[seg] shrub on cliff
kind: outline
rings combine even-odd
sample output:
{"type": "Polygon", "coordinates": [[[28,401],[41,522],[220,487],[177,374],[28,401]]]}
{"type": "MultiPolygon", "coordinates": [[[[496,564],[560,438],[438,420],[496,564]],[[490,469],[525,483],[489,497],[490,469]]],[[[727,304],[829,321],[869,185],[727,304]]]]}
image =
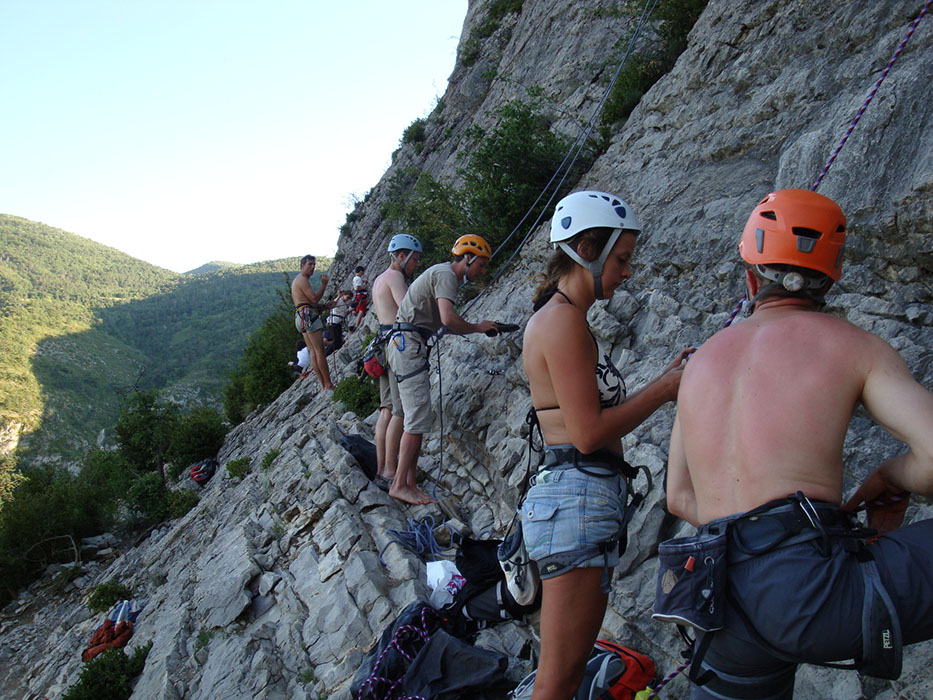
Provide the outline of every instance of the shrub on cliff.
{"type": "Polygon", "coordinates": [[[125,399],[117,424],[114,429],[121,454],[132,467],[140,471],[155,471],[161,474],[162,466],[167,460],[167,455],[180,415],[179,408],[174,404],[160,398],[157,390],[134,392],[125,399]]]}
{"type": "Polygon", "coordinates": [[[368,375],[363,378],[354,375],[341,380],[334,391],[334,399],[343,403],[347,408],[355,413],[361,418],[367,417],[379,407],[379,397],[378,390],[374,382],[368,375]]]}
{"type": "Polygon", "coordinates": [[[30,582],[52,562],[75,561],[75,544],[80,538],[100,533],[110,524],[113,507],[98,495],[93,484],[63,468],[45,465],[31,469],[27,477],[15,490],[12,498],[0,514],[0,604],[14,597],[18,588],[30,582]]]}
{"type": "Polygon", "coordinates": [[[0,456],[0,512],[2,512],[3,504],[11,500],[13,492],[18,484],[22,483],[24,476],[18,471],[15,458],[11,455],[0,456]]]}
{"type": "MultiPolygon", "coordinates": [[[[646,92],[664,75],[672,68],[687,44],[687,36],[707,4],[708,0],[660,0],[651,17],[657,22],[656,29],[659,40],[650,42],[647,47],[639,50],[628,58],[607,101],[600,118],[600,129],[604,138],[608,136],[611,127],[624,122],[646,92]]],[[[633,8],[630,13],[636,12],[633,8]]]]}
{"type": "Polygon", "coordinates": [[[88,610],[95,613],[108,611],[117,603],[125,599],[133,598],[133,594],[132,590],[115,579],[96,585],[87,602],[88,610]]]}
{"type": "Polygon", "coordinates": [[[132,693],[131,683],[143,670],[146,658],[152,646],[152,641],[133,650],[132,656],[128,656],[123,650],[114,648],[108,649],[87,663],[82,670],[78,683],[68,688],[63,695],[63,700],[126,700],[132,693]]]}
{"type": "Polygon", "coordinates": [[[130,509],[139,514],[147,521],[156,523],[180,517],[187,513],[199,500],[197,494],[192,491],[185,489],[175,491],[165,487],[157,473],[149,472],[141,475],[133,482],[128,491],[126,502],[130,509]]]}
{"type": "MultiPolygon", "coordinates": [[[[400,169],[389,183],[387,200],[382,206],[381,213],[398,228],[417,237],[423,244],[422,268],[450,259],[450,248],[458,236],[470,233],[484,236],[495,249],[521,221],[526,212],[532,211],[523,224],[529,228],[546,203],[535,201],[562,163],[571,145],[569,139],[550,130],[551,123],[539,99],[539,90],[530,89],[529,100],[513,100],[498,110],[499,123],[488,133],[480,128],[471,128],[466,135],[475,143],[469,162],[459,171],[464,185],[459,188],[412,169],[400,169]]],[[[567,190],[591,164],[595,151],[585,148],[565,182],[567,190]]],[[[502,252],[509,253],[517,246],[522,236],[516,236],[502,252]]]]}
{"type": "Polygon", "coordinates": [[[168,476],[177,478],[188,465],[201,459],[215,456],[220,448],[227,431],[221,415],[212,409],[198,406],[187,415],[183,414],[178,406],[160,398],[157,391],[135,392],[126,399],[115,429],[118,443],[118,453],[130,467],[141,472],[154,471],[161,475],[164,464],[171,461],[168,476]]]}
{"type": "Polygon", "coordinates": [[[176,478],[190,465],[203,459],[216,457],[222,445],[227,429],[222,416],[215,410],[205,407],[197,407],[190,414],[177,420],[166,455],[171,464],[169,475],[176,478]]]}

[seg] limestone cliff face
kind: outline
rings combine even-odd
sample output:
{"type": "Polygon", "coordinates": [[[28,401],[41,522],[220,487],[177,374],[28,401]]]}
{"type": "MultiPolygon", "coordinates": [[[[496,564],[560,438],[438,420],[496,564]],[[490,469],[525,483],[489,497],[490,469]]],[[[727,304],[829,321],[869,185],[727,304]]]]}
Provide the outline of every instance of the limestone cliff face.
{"type": "MultiPolygon", "coordinates": [[[[334,425],[371,435],[372,419],[345,415],[307,379],[252,416],[228,436],[220,458],[251,457],[254,471],[240,483],[218,473],[190,514],[157,530],[107,566],[89,567],[81,591],[113,577],[133,585],[150,603],[138,620],[134,643],[155,642],[133,698],[342,698],[365,650],[404,605],[427,594],[420,558],[393,542],[389,532],[437,509],[401,507],[369,484],[335,440],[334,425]],[[260,470],[260,460],[270,449],[282,450],[268,470],[260,470]]],[[[612,300],[592,312],[593,331],[611,347],[631,389],[654,377],[679,347],[702,342],[723,325],[741,293],[735,243],[748,212],[764,194],[778,187],[810,187],[911,23],[921,2],[824,3],[813,0],[710,1],[675,68],[651,89],[579,186],[618,192],[635,208],[643,224],[634,276],[612,300]]],[[[933,386],[930,273],[933,268],[933,103],[928,96],[933,71],[933,18],[924,20],[819,188],[840,203],[850,219],[847,267],[828,308],[894,343],[921,382],[933,386]]],[[[507,16],[471,68],[456,68],[442,109],[428,120],[426,143],[419,154],[408,144],[357,212],[361,215],[339,244],[346,261],[371,260],[370,276],[382,268],[386,231],[378,210],[391,175],[410,164],[454,179],[461,133],[472,124],[491,125],[495,107],[540,85],[568,134],[589,117],[601,94],[600,79],[609,50],[629,29],[630,21],[608,10],[618,3],[526,0],[520,14],[507,16]]],[[[438,431],[426,439],[421,468],[475,533],[501,534],[510,517],[525,462],[524,416],[530,402],[520,363],[520,333],[503,338],[446,338],[439,349],[444,435],[442,460],[438,431]]],[[[682,530],[663,510],[661,485],[673,410],[667,407],[625,439],[628,460],[650,468],[656,486],[630,526],[628,551],[616,574],[604,632],[654,656],[664,674],[678,665],[680,644],[670,628],[651,622],[656,543],[682,530]]],[[[43,608],[28,592],[4,611],[0,677],[5,697],[57,697],[80,673],[79,654],[97,622],[75,592],[43,608]]],[[[884,682],[808,666],[799,671],[796,698],[923,697],[933,691],[933,644],[908,648],[901,681],[884,682]]],[[[530,278],[547,255],[547,232],[541,226],[501,280],[484,293],[467,316],[523,323],[530,313],[530,278]]],[[[848,486],[898,446],[860,411],[845,442],[848,486]]],[[[480,639],[518,658],[531,636],[525,625],[505,624],[480,639]]],[[[336,359],[345,374],[359,350],[357,333],[336,359]]],[[[486,2],[472,2],[463,35],[483,19],[486,2]]],[[[931,517],[933,507],[912,506],[910,518],[931,517]]],[[[687,697],[681,676],[666,697],[687,697]]]]}

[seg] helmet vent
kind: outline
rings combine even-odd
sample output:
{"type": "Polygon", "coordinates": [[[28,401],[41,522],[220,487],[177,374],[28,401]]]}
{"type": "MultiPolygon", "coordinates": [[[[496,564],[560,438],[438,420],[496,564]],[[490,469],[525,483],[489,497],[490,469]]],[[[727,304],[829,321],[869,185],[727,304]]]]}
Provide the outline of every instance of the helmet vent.
{"type": "Polygon", "coordinates": [[[627,213],[625,207],[617,204],[614,208],[615,213],[623,220],[626,218],[627,213]]]}
{"type": "Polygon", "coordinates": [[[777,217],[774,211],[766,211],[759,214],[764,218],[766,218],[770,220],[775,221],[777,220],[777,217]]]}
{"type": "Polygon", "coordinates": [[[839,225],[837,228],[836,232],[839,233],[845,233],[845,229],[846,230],[844,225],[839,225]]]}
{"type": "Polygon", "coordinates": [[[561,226],[566,230],[570,227],[572,221],[572,217],[568,216],[567,217],[563,217],[560,222],[561,226]]]}
{"type": "Polygon", "coordinates": [[[814,249],[816,241],[823,235],[819,232],[812,229],[801,227],[793,227],[793,232],[797,239],[797,250],[806,253],[812,253],[814,249]]]}

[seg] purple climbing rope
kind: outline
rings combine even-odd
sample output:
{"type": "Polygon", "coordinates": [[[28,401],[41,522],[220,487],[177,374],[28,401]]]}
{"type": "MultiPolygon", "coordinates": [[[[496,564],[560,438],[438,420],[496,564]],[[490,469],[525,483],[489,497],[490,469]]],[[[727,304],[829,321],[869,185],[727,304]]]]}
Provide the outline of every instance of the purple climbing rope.
{"type": "Polygon", "coordinates": [[[387,653],[393,648],[398,651],[410,664],[415,658],[402,648],[403,643],[420,639],[421,643],[426,643],[431,637],[427,622],[427,612],[437,615],[435,611],[426,606],[421,609],[420,617],[421,625],[400,625],[390,641],[374,663],[372,674],[361,684],[356,700],[362,700],[366,695],[367,689],[370,696],[376,700],[427,700],[421,696],[396,695],[402,685],[404,677],[399,678],[394,680],[378,675],[380,667],[387,653]],[[381,687],[384,687],[380,695],[376,689],[381,687]]]}
{"type": "Polygon", "coordinates": [[[659,683],[654,687],[651,693],[648,697],[648,700],[652,700],[653,698],[658,697],[658,693],[679,674],[685,670],[690,663],[690,660],[683,663],[674,671],[669,674],[659,683]]]}
{"type": "Polygon", "coordinates": [[[730,315],[723,327],[724,329],[729,327],[732,323],[742,308],[743,304],[748,298],[747,294],[743,294],[743,295],[730,315]]]}
{"type": "Polygon", "coordinates": [[[916,18],[911,25],[906,35],[887,64],[882,73],[849,126],[846,132],[812,186],[810,191],[816,191],[821,182],[867,108],[893,65],[898,58],[909,41],[916,28],[928,10],[932,0],[927,0],[916,18]]]}

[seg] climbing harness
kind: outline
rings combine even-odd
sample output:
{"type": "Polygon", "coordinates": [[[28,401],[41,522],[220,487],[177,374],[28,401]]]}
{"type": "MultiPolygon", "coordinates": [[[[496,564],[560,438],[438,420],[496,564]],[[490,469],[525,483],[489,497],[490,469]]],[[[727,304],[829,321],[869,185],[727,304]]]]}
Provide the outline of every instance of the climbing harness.
{"type": "Polygon", "coordinates": [[[518,514],[533,479],[540,477],[546,478],[550,473],[565,469],[574,469],[591,477],[602,478],[621,477],[626,485],[620,533],[619,537],[599,544],[598,548],[605,560],[601,585],[603,592],[610,593],[610,582],[608,556],[614,547],[618,547],[620,558],[627,549],[627,527],[636,510],[644,501],[653,484],[650,472],[645,466],[634,467],[626,462],[622,456],[609,450],[601,449],[589,454],[582,453],[571,445],[548,446],[544,442],[537,415],[537,410],[532,406],[526,415],[526,424],[528,428],[528,461],[518,500],[518,506],[507,529],[507,537],[517,519],[518,514]],[[635,492],[632,485],[640,472],[645,474],[648,485],[644,493],[635,492]],[[532,452],[540,453],[537,467],[533,470],[532,452]],[[538,432],[541,448],[535,446],[534,431],[538,432]]]}
{"type": "Polygon", "coordinates": [[[671,678],[690,665],[690,680],[698,685],[710,683],[713,688],[729,681],[720,678],[715,669],[702,663],[716,630],[724,625],[723,609],[727,606],[741,619],[756,645],[784,663],[799,664],[805,660],[779,650],[761,635],[727,583],[726,562],[731,566],[775,550],[812,541],[824,558],[830,556],[833,541],[858,560],[864,587],[861,621],[862,650],[855,663],[805,661],[814,664],[833,668],[856,669],[867,675],[891,679],[900,676],[902,641],[898,616],[882,580],[870,548],[865,544],[876,532],[859,524],[852,514],[831,503],[813,502],[799,491],[787,498],[770,502],[748,512],[709,523],[699,528],[696,536],[667,541],[658,548],[661,559],[654,617],[677,623],[682,637],[688,642],[687,663],[673,673],[671,678]],[[683,627],[684,621],[702,633],[698,640],[691,639],[683,627]],[[715,618],[704,614],[705,605],[711,608],[714,600],[717,607],[715,618]],[[705,572],[715,565],[720,571],[715,577],[708,577],[705,572]],[[691,553],[690,547],[695,541],[702,549],[691,553]]]}
{"type": "Polygon", "coordinates": [[[390,340],[399,352],[403,352],[406,347],[406,340],[403,334],[405,332],[415,333],[420,336],[426,349],[424,365],[410,372],[401,375],[396,373],[396,380],[398,383],[429,370],[430,362],[430,353],[436,341],[432,344],[431,339],[436,338],[436,334],[427,328],[408,323],[401,322],[397,322],[391,326],[392,333],[390,340]]]}

